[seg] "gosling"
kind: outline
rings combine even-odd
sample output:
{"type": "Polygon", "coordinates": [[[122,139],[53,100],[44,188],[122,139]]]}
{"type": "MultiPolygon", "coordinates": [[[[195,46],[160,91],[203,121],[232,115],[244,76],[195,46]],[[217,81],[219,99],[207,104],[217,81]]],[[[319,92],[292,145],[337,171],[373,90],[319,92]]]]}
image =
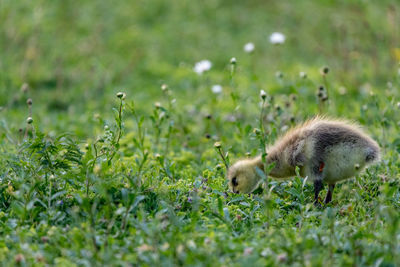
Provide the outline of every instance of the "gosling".
{"type": "MultiPolygon", "coordinates": [[[[266,159],[267,164],[274,164],[274,168],[267,174],[275,178],[286,178],[296,175],[295,170],[298,165],[301,177],[308,177],[307,179],[314,183],[314,203],[317,204],[320,191],[323,189],[324,183],[328,184],[329,188],[324,202],[329,203],[332,199],[333,191],[336,183],[345,179],[352,177],[363,169],[367,165],[379,159],[380,150],[378,145],[374,140],[364,133],[358,125],[344,120],[336,120],[320,117],[316,117],[294,128],[288,132],[282,137],[271,147],[267,149],[268,153],[266,159]]],[[[264,165],[259,155],[257,158],[240,160],[230,167],[227,174],[230,189],[235,193],[250,193],[257,188],[261,180],[259,173],[260,171],[264,172],[264,165]]]]}

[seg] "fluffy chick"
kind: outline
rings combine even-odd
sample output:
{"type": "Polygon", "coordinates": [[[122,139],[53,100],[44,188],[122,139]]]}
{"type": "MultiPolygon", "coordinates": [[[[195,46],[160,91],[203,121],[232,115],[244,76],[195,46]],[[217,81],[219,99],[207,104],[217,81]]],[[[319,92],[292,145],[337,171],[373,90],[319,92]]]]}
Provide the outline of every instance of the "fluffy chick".
{"type": "MultiPolygon", "coordinates": [[[[317,202],[319,193],[323,188],[324,182],[330,186],[324,203],[330,202],[332,198],[332,194],[336,183],[342,180],[352,177],[367,165],[379,159],[380,150],[378,145],[374,140],[364,133],[358,125],[344,120],[337,120],[320,117],[316,117],[294,128],[288,132],[282,137],[271,147],[267,149],[268,153],[266,160],[268,164],[274,163],[274,168],[267,174],[275,178],[284,178],[295,176],[295,170],[297,165],[300,169],[301,176],[306,177],[314,183],[314,201],[317,202]]],[[[230,167],[227,174],[230,189],[235,193],[250,193],[255,190],[260,182],[261,178],[258,172],[264,170],[264,164],[262,163],[261,156],[255,158],[240,160],[230,167]]]]}

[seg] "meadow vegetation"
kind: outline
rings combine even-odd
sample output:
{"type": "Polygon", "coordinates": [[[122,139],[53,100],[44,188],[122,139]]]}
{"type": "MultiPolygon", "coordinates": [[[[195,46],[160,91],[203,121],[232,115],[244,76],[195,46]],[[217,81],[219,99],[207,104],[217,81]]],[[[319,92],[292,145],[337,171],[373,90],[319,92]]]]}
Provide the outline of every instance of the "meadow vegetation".
{"type": "Polygon", "coordinates": [[[395,0],[369,1],[354,0],[290,1],[240,1],[218,0],[190,1],[137,0],[133,1],[22,1],[0,0],[0,261],[3,266],[43,266],[49,265],[72,266],[188,266],[397,266],[400,262],[400,190],[399,171],[400,136],[400,7],[395,0]],[[312,203],[314,188],[300,177],[282,181],[265,178],[268,183],[250,195],[236,195],[228,191],[225,167],[238,159],[257,155],[289,128],[318,114],[346,118],[360,123],[382,148],[381,160],[353,179],[347,180],[336,186],[333,203],[316,208],[312,203]],[[285,41],[272,45],[270,37],[273,32],[284,33],[285,41]]]}

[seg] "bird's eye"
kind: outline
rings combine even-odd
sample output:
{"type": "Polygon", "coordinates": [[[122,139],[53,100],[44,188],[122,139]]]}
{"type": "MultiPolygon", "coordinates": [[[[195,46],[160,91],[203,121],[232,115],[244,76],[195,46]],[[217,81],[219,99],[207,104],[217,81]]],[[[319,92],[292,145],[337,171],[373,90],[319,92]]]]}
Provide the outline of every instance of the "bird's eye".
{"type": "Polygon", "coordinates": [[[237,186],[238,185],[237,178],[235,177],[233,178],[232,179],[232,184],[233,186],[237,186]]]}

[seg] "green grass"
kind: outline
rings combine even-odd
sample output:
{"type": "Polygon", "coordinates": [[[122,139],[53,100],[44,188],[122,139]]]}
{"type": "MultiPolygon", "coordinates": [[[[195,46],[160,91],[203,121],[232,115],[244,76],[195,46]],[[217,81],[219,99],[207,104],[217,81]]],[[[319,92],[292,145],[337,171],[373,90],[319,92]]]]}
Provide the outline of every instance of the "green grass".
{"type": "Polygon", "coordinates": [[[400,262],[400,183],[399,179],[400,127],[400,34],[398,30],[400,11],[397,1],[217,1],[90,1],[22,1],[0,0],[0,261],[2,265],[41,266],[51,265],[70,266],[158,266],[397,266],[400,262]],[[251,195],[235,195],[228,192],[224,163],[213,144],[220,141],[223,154],[231,164],[239,158],[261,154],[264,143],[271,144],[287,129],[319,113],[350,119],[361,123],[382,148],[382,159],[360,175],[337,185],[332,204],[318,208],[312,205],[313,188],[299,177],[284,181],[269,180],[269,193],[260,189],[251,195]],[[195,63],[204,59],[212,61],[212,68],[200,76],[193,71],[195,63]],[[268,41],[271,32],[283,32],[287,38],[283,45],[273,45],[268,41]],[[260,121],[261,88],[267,93],[264,115],[260,121]],[[322,103],[317,95],[320,85],[326,89],[330,99],[322,103]],[[246,54],[242,48],[248,41],[255,44],[254,53],[246,54]],[[216,84],[223,86],[220,94],[212,94],[211,87],[216,84]],[[126,93],[125,99],[116,98],[117,91],[126,93]],[[329,66],[329,72],[323,76],[320,69],[329,66]],[[30,97],[33,102],[30,110],[26,102],[30,97]],[[236,65],[229,64],[232,57],[237,59],[236,65]],[[33,124],[26,124],[29,116],[33,118],[33,124]],[[162,84],[168,84],[168,90],[161,90],[162,84]],[[307,78],[300,77],[299,72],[306,72],[307,78]]]}

